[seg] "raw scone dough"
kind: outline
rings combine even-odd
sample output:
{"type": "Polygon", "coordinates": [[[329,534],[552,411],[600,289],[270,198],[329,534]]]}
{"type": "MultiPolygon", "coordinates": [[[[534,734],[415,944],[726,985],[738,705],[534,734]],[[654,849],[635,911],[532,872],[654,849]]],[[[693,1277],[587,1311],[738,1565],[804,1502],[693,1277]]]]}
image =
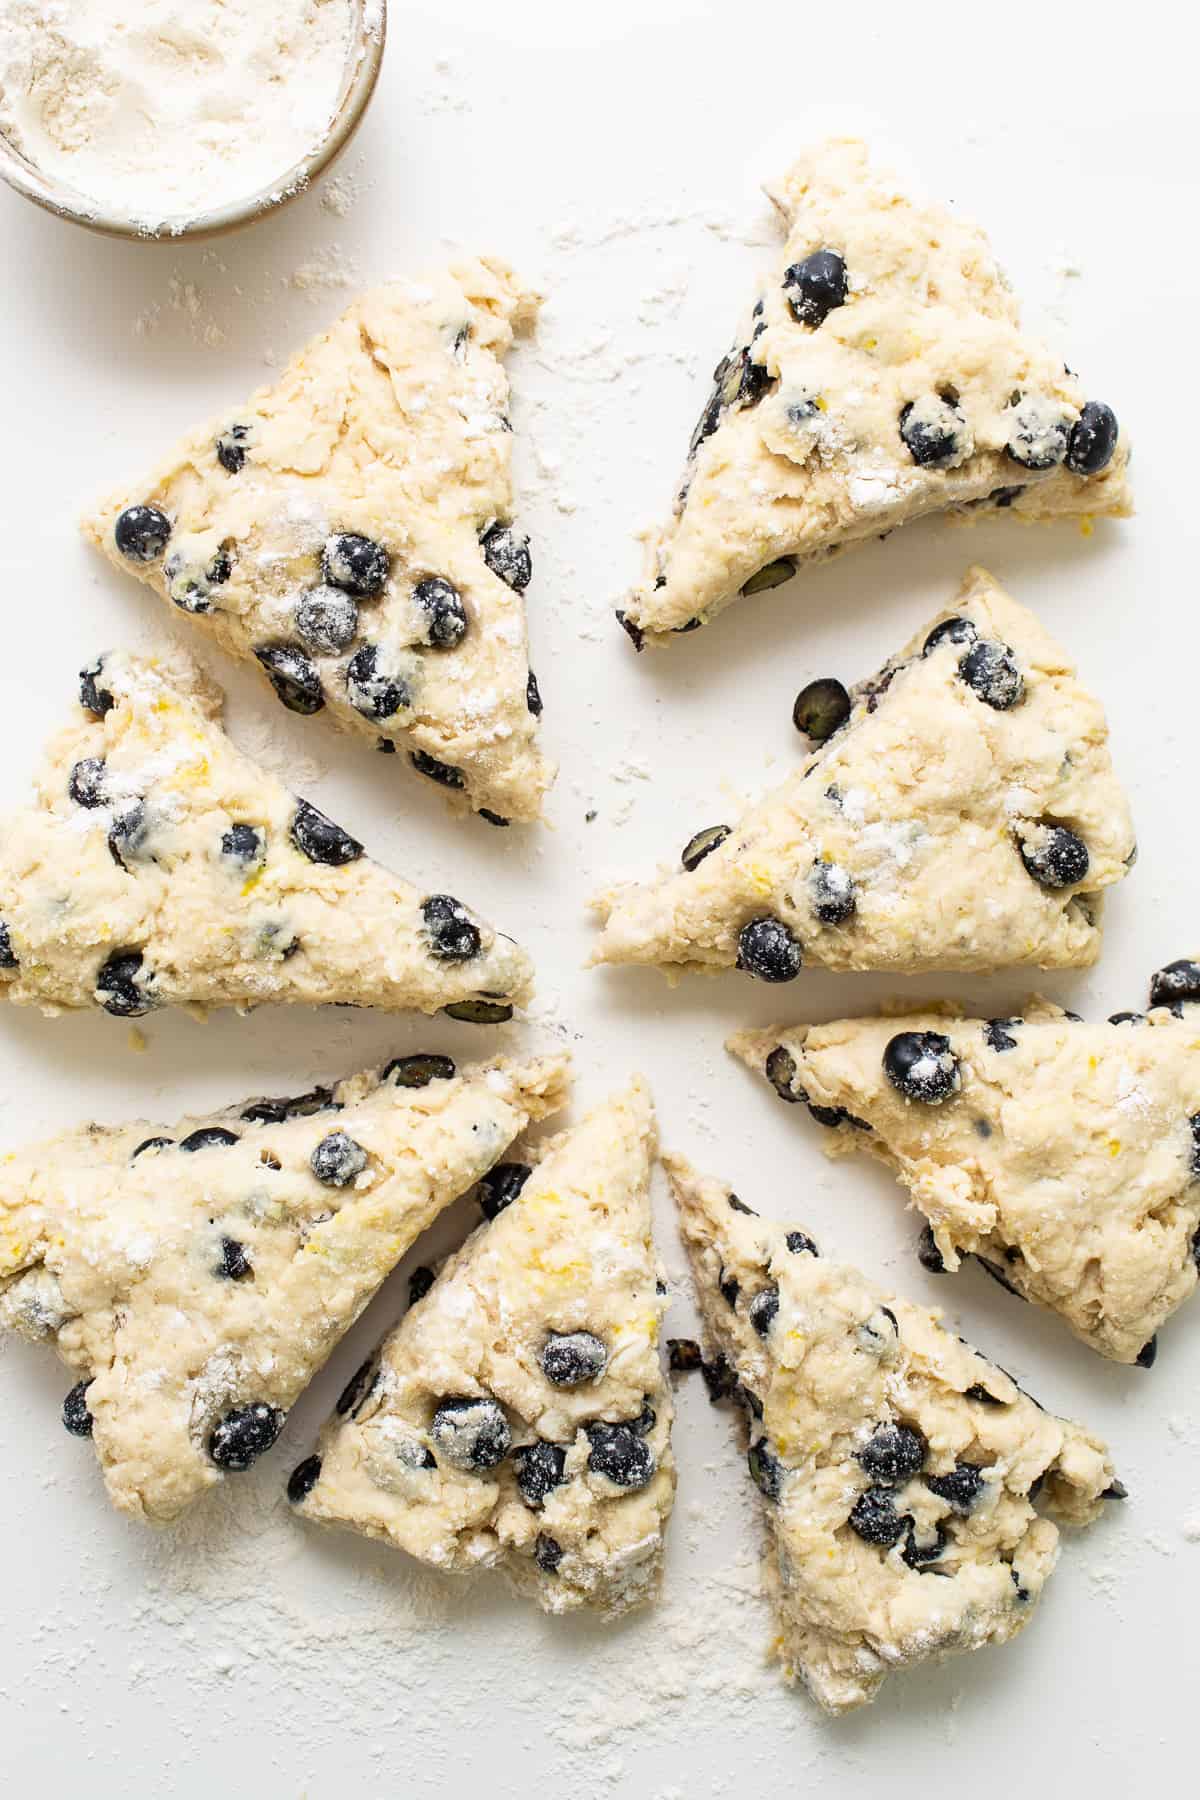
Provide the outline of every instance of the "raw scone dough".
{"type": "Polygon", "coordinates": [[[782,217],[788,241],[715,376],[715,388],[697,428],[673,520],[650,539],[645,580],[619,615],[638,647],[707,621],[741,594],[779,585],[801,565],[930,513],[981,506],[1027,519],[1128,513],[1127,445],[1109,408],[1095,404],[1057,356],[1019,328],[1019,311],[982,232],[939,206],[915,205],[888,176],[870,168],[862,143],[834,139],[803,157],[770,195],[782,217]]]}
{"type": "Polygon", "coordinates": [[[653,1598],[659,1584],[665,1528],[673,1502],[672,1407],[657,1348],[665,1293],[651,1235],[649,1180],[655,1149],[654,1114],[645,1084],[637,1079],[575,1129],[544,1145],[534,1171],[506,1168],[503,1192],[520,1196],[472,1235],[348,1388],[313,1457],[297,1468],[289,1491],[304,1516],[360,1530],[450,1573],[496,1566],[551,1613],[588,1604],[610,1617],[653,1598]]]}
{"type": "Polygon", "coordinates": [[[832,1155],[864,1150],[881,1159],[902,1181],[933,1232],[922,1260],[954,1270],[963,1255],[976,1255],[1006,1287],[1057,1312],[1080,1339],[1109,1358],[1148,1366],[1155,1356],[1155,1331],[1195,1288],[1200,1241],[1200,1022],[1160,1009],[1116,1023],[1086,1024],[1045,1000],[1033,998],[1020,1019],[979,1020],[950,1005],[890,1016],[741,1034],[728,1047],[770,1079],[785,1100],[807,1101],[826,1130],[825,1145],[832,1155]],[[909,1098],[883,1067],[885,1050],[901,1034],[934,1033],[948,1048],[925,1041],[891,1052],[892,1069],[916,1068],[909,1098]]]}
{"type": "Polygon", "coordinates": [[[804,962],[841,970],[986,970],[1008,965],[1077,966],[1093,963],[1101,943],[1099,891],[1125,876],[1135,848],[1128,806],[1112,770],[1103,708],[1078,681],[1064,651],[982,569],[969,570],[952,612],[927,625],[877,675],[851,690],[849,718],[798,770],[696,859],[694,838],[684,853],[685,868],[647,884],[612,888],[593,903],[605,923],[593,960],[711,969],[735,964],[768,980],[791,980],[804,962]]]}
{"type": "Polygon", "coordinates": [[[278,382],[189,436],[148,478],[109,497],[84,520],[84,531],[109,557],[207,627],[229,653],[257,663],[293,712],[325,711],[341,726],[411,753],[416,768],[496,823],[537,818],[553,770],[536,745],[541,697],[528,665],[523,593],[531,574],[528,543],[513,531],[508,381],[499,358],[535,317],[537,301],[500,262],[464,261],[421,282],[397,282],[362,296],[329,331],[299,352],[278,382]]]}
{"type": "Polygon", "coordinates": [[[789,1679],[799,1676],[824,1708],[841,1713],[873,1699],[888,1672],[1012,1638],[1028,1622],[1057,1558],[1060,1533],[1032,1502],[1079,1526],[1097,1517],[1103,1498],[1123,1496],[1104,1446],[1082,1428],[1042,1410],[1003,1370],[939,1325],[937,1315],[877,1289],[855,1268],[822,1259],[809,1237],[759,1220],[725,1185],[700,1176],[680,1157],[667,1157],[711,1354],[710,1385],[732,1391],[744,1410],[751,1474],[762,1493],[769,1538],[765,1580],[778,1614],[777,1654],[789,1679]]]}
{"type": "Polygon", "coordinates": [[[0,1324],[52,1345],[81,1378],[63,1409],[68,1429],[92,1438],[111,1499],[120,1509],[155,1523],[170,1521],[226,1471],[240,1472],[275,1441],[288,1409],[419,1233],[500,1158],[518,1132],[563,1105],[566,1071],[562,1057],[476,1065],[457,1076],[449,1059],[417,1056],[291,1100],[261,1100],[166,1127],[142,1121],[115,1127],[91,1125],[0,1160],[0,1324]]]}
{"type": "Polygon", "coordinates": [[[37,786],[37,804],[7,819],[0,847],[0,996],[47,1011],[100,1005],[119,1017],[133,1017],[165,1004],[247,1007],[260,1002],[330,1002],[431,1012],[447,1006],[484,1019],[507,1016],[531,989],[531,968],[525,953],[446,895],[426,895],[364,856],[361,844],[235,748],[220,726],[222,694],[186,657],[140,658],[116,651],[82,674],[78,719],[51,743],[37,786]]]}

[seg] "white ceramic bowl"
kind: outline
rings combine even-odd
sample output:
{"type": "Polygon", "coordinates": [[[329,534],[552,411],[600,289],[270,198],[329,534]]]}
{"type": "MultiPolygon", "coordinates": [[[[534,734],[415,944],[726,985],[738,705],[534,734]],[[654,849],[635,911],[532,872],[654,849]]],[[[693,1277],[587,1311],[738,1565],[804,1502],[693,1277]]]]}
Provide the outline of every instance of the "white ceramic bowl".
{"type": "Polygon", "coordinates": [[[10,187],[57,216],[106,235],[151,241],[206,238],[234,230],[286,204],[328,169],[353,136],[376,88],[386,37],[386,0],[379,0],[370,8],[374,20],[368,29],[366,0],[352,0],[355,14],[352,39],[341,93],[324,136],[307,155],[265,188],[233,204],[167,223],[154,231],[128,217],[102,209],[69,185],[43,173],[0,134],[0,176],[10,187]]]}

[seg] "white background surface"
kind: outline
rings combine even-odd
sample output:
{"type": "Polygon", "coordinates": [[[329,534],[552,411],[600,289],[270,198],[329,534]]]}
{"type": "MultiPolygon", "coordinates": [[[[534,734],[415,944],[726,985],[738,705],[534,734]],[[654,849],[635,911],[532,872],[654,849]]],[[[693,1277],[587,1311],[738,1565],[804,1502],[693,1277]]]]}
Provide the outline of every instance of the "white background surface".
{"type": "MultiPolygon", "coordinates": [[[[1132,1498],[1065,1551],[1038,1618],[1017,1644],[893,1681],[873,1709],[832,1724],[765,1666],[770,1623],[755,1593],[756,1522],[731,1420],[685,1383],[676,1438],[681,1477],[663,1606],[616,1629],[541,1619],[492,1581],[450,1590],[397,1555],[291,1523],[280,1490],[348,1374],[401,1307],[395,1279],[294,1412],[281,1449],[157,1536],[110,1511],[90,1453],[58,1423],[69,1374],[46,1352],[10,1343],[0,1353],[0,1777],[8,1794],[645,1796],[956,1793],[980,1800],[1012,1791],[1146,1792],[1191,1773],[1198,1582],[1200,1309],[1168,1325],[1152,1373],[1107,1365],[973,1270],[939,1284],[914,1262],[915,1221],[882,1171],[824,1162],[817,1131],[722,1053],[735,1025],[862,1010],[896,984],[807,972],[782,994],[733,975],[669,990],[653,972],[587,972],[586,895],[609,878],[644,872],[796,760],[791,698],[814,674],[864,674],[948,600],[968,560],[982,560],[1066,642],[1110,711],[1115,759],[1133,797],[1142,861],[1110,905],[1106,953],[1092,974],[1043,978],[1044,990],[1092,1018],[1142,1004],[1150,969],[1197,948],[1195,502],[1197,256],[1192,52],[1182,9],[1143,4],[1110,31],[1102,8],[717,5],[615,0],[602,7],[460,1],[393,9],[390,45],[375,106],[338,174],[355,197],[343,215],[312,193],[278,218],[208,249],[110,243],[64,226],[0,190],[3,295],[0,541],[3,617],[0,801],[21,801],[40,744],[67,715],[80,666],[106,645],[156,643],[174,624],[146,590],[102,570],[75,539],[74,516],[88,494],[153,460],[181,429],[248,391],[367,281],[418,268],[454,247],[502,252],[550,291],[539,341],[513,358],[521,521],[535,538],[531,633],[548,745],[563,765],[544,829],[517,833],[447,820],[435,791],[351,741],[283,714],[260,684],[190,638],[230,692],[233,735],[261,751],[384,861],[473,902],[529,945],[541,973],[537,1016],[500,1039],[575,1049],[580,1106],[642,1068],[656,1092],[664,1141],[908,1294],[935,1301],[1044,1400],[1109,1435],[1132,1498]],[[610,613],[639,564],[632,533],[669,503],[690,430],[772,234],[756,183],[828,129],[857,131],[987,226],[1028,310],[1136,438],[1137,520],[1096,530],[915,527],[726,614],[665,654],[636,660],[610,613]]],[[[0,1143],[138,1110],[156,1116],[310,1082],[410,1048],[488,1051],[497,1034],[360,1014],[151,1017],[142,1056],[106,1017],[52,1020],[16,1010],[0,1021],[0,1143]]],[[[1020,978],[912,985],[1011,1011],[1027,991],[1020,978]]],[[[664,1190],[657,1214],[669,1266],[682,1265],[664,1190]]]]}

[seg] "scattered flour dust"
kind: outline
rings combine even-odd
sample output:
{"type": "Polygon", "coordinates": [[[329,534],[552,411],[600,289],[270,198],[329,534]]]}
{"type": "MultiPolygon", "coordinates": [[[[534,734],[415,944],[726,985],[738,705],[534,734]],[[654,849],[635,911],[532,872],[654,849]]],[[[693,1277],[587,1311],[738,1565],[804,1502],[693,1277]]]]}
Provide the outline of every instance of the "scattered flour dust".
{"type": "MultiPolygon", "coordinates": [[[[197,213],[236,202],[275,183],[320,141],[338,103],[353,39],[353,0],[176,0],[0,0],[0,130],[44,173],[67,182],[99,209],[128,217],[149,231],[181,223],[197,213]]],[[[367,28],[379,29],[379,6],[367,2],[367,28]]]]}

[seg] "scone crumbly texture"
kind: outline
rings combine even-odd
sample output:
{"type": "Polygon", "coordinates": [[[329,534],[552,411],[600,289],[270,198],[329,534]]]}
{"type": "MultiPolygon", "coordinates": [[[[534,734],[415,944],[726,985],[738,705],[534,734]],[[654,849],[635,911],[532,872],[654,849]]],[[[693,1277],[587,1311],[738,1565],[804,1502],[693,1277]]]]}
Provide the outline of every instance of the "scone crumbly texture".
{"type": "Polygon", "coordinates": [[[1118,1022],[1086,1023],[1036,996],[1019,1017],[987,1020],[965,1016],[956,1006],[740,1034],[729,1048],[768,1077],[785,1100],[807,1102],[824,1128],[824,1145],[832,1155],[864,1150],[885,1163],[902,1182],[933,1234],[924,1259],[951,1270],[972,1254],[1017,1295],[1054,1310],[1083,1342],[1118,1362],[1152,1362],[1157,1329],[1196,1287],[1200,1236],[1200,1022],[1162,1008],[1118,1022]],[[924,1053],[937,1099],[901,1091],[887,1073],[912,1067],[924,1053]]]}
{"type": "Polygon", "coordinates": [[[771,193],[787,239],[715,374],[715,386],[695,431],[671,522],[649,539],[645,578],[619,615],[639,648],[708,621],[739,595],[779,585],[802,565],[931,513],[985,508],[1029,520],[1128,513],[1127,444],[1109,407],[1095,403],[1057,355],[1021,329],[1018,306],[981,230],[938,205],[918,205],[851,140],[831,140],[802,157],[771,193]]]}
{"type": "Polygon", "coordinates": [[[700,834],[688,844],[680,867],[648,883],[614,887],[592,903],[604,922],[594,961],[656,963],[668,971],[739,966],[768,980],[791,980],[806,962],[838,970],[989,970],[1009,965],[1080,966],[1094,962],[1101,944],[1099,893],[1129,872],[1135,846],[1128,804],[1112,768],[1104,709],[1078,679],[1065,652],[984,570],[972,568],[952,608],[933,619],[876,675],[850,690],[846,721],[736,824],[716,827],[714,846],[695,856],[700,834]]]}
{"type": "Polygon", "coordinates": [[[434,895],[411,885],[366,856],[355,838],[236,749],[221,726],[222,693],[180,652],[154,659],[113,651],[82,673],[77,718],[52,741],[36,784],[36,803],[6,820],[0,850],[0,997],[46,1011],[97,1006],[126,1019],[165,1005],[248,1006],[263,1002],[334,1002],[432,1013],[443,1007],[483,1008],[482,1017],[498,1016],[529,996],[533,971],[524,952],[449,895],[434,895]]]}
{"type": "Polygon", "coordinates": [[[651,1235],[649,1183],[655,1148],[654,1116],[647,1088],[637,1079],[570,1131],[540,1147],[535,1165],[504,1166],[505,1193],[518,1196],[471,1235],[347,1389],[312,1458],[295,1470],[291,1492],[301,1514],[378,1538],[445,1572],[498,1568],[551,1614],[587,1605],[611,1617],[655,1597],[675,1482],[670,1442],[672,1408],[658,1343],[666,1292],[651,1235]]]}
{"type": "Polygon", "coordinates": [[[154,1523],[168,1523],[225,1473],[241,1472],[274,1442],[295,1399],[420,1232],[500,1158],[518,1133],[564,1104],[565,1064],[561,1057],[476,1065],[457,1075],[451,1062],[409,1058],[292,1099],[256,1099],[213,1115],[163,1124],[90,1125],[0,1158],[0,1324],[55,1348],[80,1378],[63,1411],[67,1428],[92,1439],[110,1497],[119,1509],[154,1523]]]}
{"type": "Polygon", "coordinates": [[[536,820],[553,770],[536,743],[542,697],[529,671],[523,593],[532,573],[528,542],[513,526],[509,386],[500,357],[536,316],[537,300],[500,261],[466,260],[420,281],[399,281],[361,296],[331,328],[300,351],[278,380],[190,435],[149,476],[103,500],[83,521],[84,533],[117,565],[143,580],[236,655],[254,662],[293,712],[325,715],[387,749],[404,749],[419,772],[441,785],[449,800],[503,822],[536,820]]]}
{"type": "Polygon", "coordinates": [[[871,1700],[889,1672],[1012,1638],[1028,1622],[1057,1559],[1060,1533],[1041,1508],[1079,1526],[1097,1517],[1103,1498],[1121,1495],[1105,1447],[1083,1428],[1048,1413],[995,1364],[938,1324],[938,1315],[880,1290],[855,1268],[823,1258],[809,1236],[761,1220],[722,1183],[698,1175],[682,1157],[664,1158],[675,1190],[708,1344],[743,1411],[750,1473],[761,1491],[769,1541],[764,1571],[779,1623],[774,1649],[789,1679],[799,1677],[822,1707],[838,1714],[871,1700]]]}

